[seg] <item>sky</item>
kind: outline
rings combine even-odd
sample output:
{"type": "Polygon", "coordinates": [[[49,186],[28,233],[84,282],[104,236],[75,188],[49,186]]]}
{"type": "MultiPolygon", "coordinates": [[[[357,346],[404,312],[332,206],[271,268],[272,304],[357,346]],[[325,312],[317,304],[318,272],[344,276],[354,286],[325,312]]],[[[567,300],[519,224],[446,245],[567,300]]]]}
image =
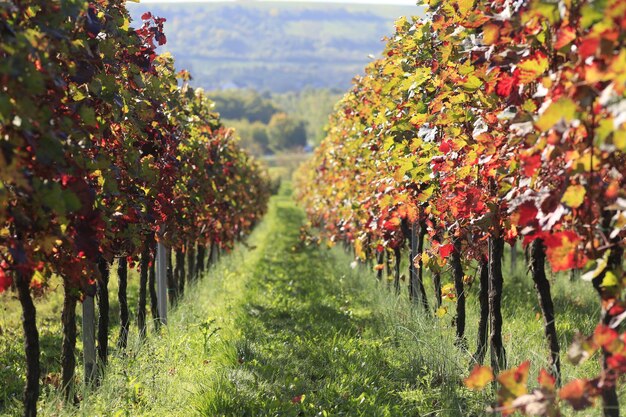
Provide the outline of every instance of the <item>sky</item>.
{"type": "MultiPolygon", "coordinates": [[[[402,5],[415,6],[417,2],[416,0],[300,0],[300,2],[334,3],[357,4],[370,4],[393,5],[402,5]]],[[[238,0],[141,0],[141,3],[176,3],[199,2],[236,1],[238,0]]],[[[298,0],[254,0],[257,1],[275,1],[298,2],[298,0]]]]}

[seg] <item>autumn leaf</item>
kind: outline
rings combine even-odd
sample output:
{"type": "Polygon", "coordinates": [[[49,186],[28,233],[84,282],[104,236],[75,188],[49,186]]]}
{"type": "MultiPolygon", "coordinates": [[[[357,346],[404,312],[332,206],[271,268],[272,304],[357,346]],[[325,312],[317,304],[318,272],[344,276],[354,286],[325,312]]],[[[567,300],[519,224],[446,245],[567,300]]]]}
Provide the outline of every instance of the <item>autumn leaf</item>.
{"type": "Polygon", "coordinates": [[[440,144],[439,149],[439,151],[445,154],[449,153],[452,149],[452,145],[451,141],[444,141],[440,144]]]}
{"type": "Polygon", "coordinates": [[[536,126],[540,131],[545,132],[552,128],[558,123],[563,120],[567,123],[576,118],[577,106],[572,99],[564,97],[551,104],[541,115],[535,123],[536,126]]]}
{"type": "Polygon", "coordinates": [[[567,402],[576,410],[582,410],[593,405],[593,399],[587,394],[591,391],[589,381],[581,379],[577,379],[566,384],[559,392],[560,399],[567,402]]]}
{"type": "Polygon", "coordinates": [[[456,3],[457,3],[459,12],[461,16],[466,16],[470,10],[471,11],[474,7],[475,1],[473,0],[457,0],[456,3]]]}
{"type": "Polygon", "coordinates": [[[525,84],[532,82],[544,74],[548,69],[549,64],[547,56],[542,51],[537,51],[532,55],[522,60],[518,65],[520,83],[525,84]]]}
{"type": "Polygon", "coordinates": [[[546,253],[551,266],[554,272],[569,270],[575,268],[581,268],[586,264],[587,258],[578,249],[581,239],[577,234],[571,231],[559,232],[547,235],[544,240],[547,249],[546,253]]]}
{"type": "Polygon", "coordinates": [[[4,292],[7,289],[11,286],[12,282],[11,277],[6,274],[4,270],[0,268],[0,293],[4,292]]]}
{"type": "Polygon", "coordinates": [[[554,45],[555,49],[560,49],[569,44],[576,39],[576,31],[573,27],[569,26],[564,26],[559,29],[556,35],[557,39],[554,45]]]}
{"type": "Polygon", "coordinates": [[[364,247],[362,240],[360,239],[356,239],[354,243],[354,247],[356,256],[362,260],[366,260],[366,255],[363,245],[364,247]]]}
{"type": "Polygon", "coordinates": [[[524,227],[536,221],[538,213],[538,209],[535,204],[535,203],[531,201],[527,201],[518,207],[515,213],[515,220],[518,226],[524,227]]]}
{"type": "Polygon", "coordinates": [[[551,392],[555,391],[556,387],[556,378],[547,371],[545,369],[541,369],[539,373],[538,380],[540,387],[546,390],[551,392]]]}
{"type": "Polygon", "coordinates": [[[620,354],[614,354],[607,358],[607,365],[612,369],[620,373],[625,373],[626,371],[626,356],[624,356],[620,354]]]}
{"type": "Polygon", "coordinates": [[[494,381],[494,375],[491,367],[483,366],[476,364],[467,378],[464,379],[464,385],[469,389],[478,391],[481,390],[491,382],[494,381]]]}
{"type": "Polygon", "coordinates": [[[480,88],[482,86],[482,82],[478,77],[474,76],[469,76],[466,81],[460,84],[463,89],[469,92],[473,92],[480,88]]]}
{"type": "Polygon", "coordinates": [[[586,193],[585,187],[581,185],[572,185],[567,188],[561,200],[561,201],[567,205],[572,208],[578,208],[583,204],[586,193]]]}
{"type": "Polygon", "coordinates": [[[497,380],[501,387],[498,392],[498,404],[504,408],[502,414],[505,415],[510,415],[515,411],[511,409],[507,409],[513,402],[517,398],[527,394],[527,384],[530,365],[529,360],[521,364],[516,368],[504,371],[498,375],[497,380]]]}
{"type": "Polygon", "coordinates": [[[442,258],[447,258],[450,256],[454,249],[454,245],[452,244],[447,244],[439,247],[439,253],[442,258]]]}
{"type": "Polygon", "coordinates": [[[512,75],[505,73],[501,73],[496,86],[496,92],[499,96],[504,97],[509,97],[513,90],[517,86],[519,82],[519,78],[517,74],[512,75]]]}
{"type": "Polygon", "coordinates": [[[441,290],[442,298],[452,300],[456,298],[455,289],[454,285],[452,284],[447,284],[443,286],[441,290]]]}
{"type": "Polygon", "coordinates": [[[592,38],[586,38],[581,41],[578,46],[578,51],[581,56],[581,58],[585,59],[591,56],[595,55],[600,45],[600,39],[596,37],[592,38]]]}
{"type": "Polygon", "coordinates": [[[540,154],[535,154],[537,155],[525,156],[521,157],[524,175],[528,177],[532,177],[541,165],[542,159],[540,154]]]}
{"type": "Polygon", "coordinates": [[[483,43],[487,45],[494,44],[499,39],[500,33],[500,29],[498,25],[492,23],[484,25],[483,30],[483,43]]]}
{"type": "Polygon", "coordinates": [[[401,219],[398,217],[392,217],[391,219],[384,222],[383,226],[385,230],[391,231],[396,230],[398,226],[399,227],[401,223],[401,219]]]}
{"type": "Polygon", "coordinates": [[[594,343],[602,347],[606,351],[612,353],[619,351],[624,345],[619,339],[619,335],[617,331],[608,327],[608,326],[600,324],[596,328],[594,332],[593,339],[594,343]]]}

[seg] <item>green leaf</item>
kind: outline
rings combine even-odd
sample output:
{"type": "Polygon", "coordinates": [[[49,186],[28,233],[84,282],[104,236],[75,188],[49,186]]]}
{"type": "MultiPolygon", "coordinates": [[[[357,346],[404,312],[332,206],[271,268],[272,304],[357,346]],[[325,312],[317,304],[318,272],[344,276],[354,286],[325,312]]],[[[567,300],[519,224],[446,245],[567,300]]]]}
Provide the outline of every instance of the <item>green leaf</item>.
{"type": "Polygon", "coordinates": [[[563,120],[569,122],[576,118],[577,108],[576,104],[570,98],[562,98],[557,101],[552,103],[544,112],[535,123],[536,126],[540,131],[544,132],[550,129],[563,120]]]}
{"type": "Polygon", "coordinates": [[[467,81],[460,85],[465,90],[469,92],[472,92],[478,90],[482,85],[483,84],[481,80],[475,76],[471,75],[473,76],[469,76],[467,81]]]}
{"type": "Polygon", "coordinates": [[[85,106],[81,106],[80,113],[81,117],[86,125],[91,126],[97,125],[96,124],[96,116],[94,110],[90,107],[85,106]]]}

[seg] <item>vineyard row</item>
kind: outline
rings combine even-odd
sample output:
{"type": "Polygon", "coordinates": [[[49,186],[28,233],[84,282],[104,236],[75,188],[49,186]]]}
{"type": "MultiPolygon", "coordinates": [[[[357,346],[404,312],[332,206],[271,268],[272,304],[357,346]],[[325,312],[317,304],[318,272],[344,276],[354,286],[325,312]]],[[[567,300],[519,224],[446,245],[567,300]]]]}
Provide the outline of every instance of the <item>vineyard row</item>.
{"type": "Polygon", "coordinates": [[[129,329],[127,294],[128,269],[138,265],[140,273],[137,319],[140,335],[145,337],[148,291],[157,323],[164,318],[166,298],[155,296],[155,275],[166,280],[171,304],[183,292],[185,282],[196,278],[196,270],[202,270],[208,254],[230,249],[235,242],[247,235],[265,212],[271,186],[260,166],[239,147],[234,132],[223,125],[203,91],[189,87],[190,74],[175,71],[171,56],[157,53],[157,47],[166,43],[163,27],[165,20],[146,12],[135,29],[123,0],[67,1],[29,0],[0,3],[0,291],[16,290],[22,308],[26,359],[25,416],[36,416],[40,384],[40,348],[36,317],[36,294],[53,290],[46,285],[53,274],[62,278],[64,292],[61,390],[71,403],[75,390],[76,306],[82,300],[86,329],[94,328],[94,295],[98,300],[97,355],[85,363],[95,371],[85,373],[88,380],[100,380],[109,354],[109,268],[117,258],[120,289],[121,333],[117,344],[124,350],[129,329]],[[157,316],[159,300],[163,317],[157,316]],[[185,274],[185,256],[189,265],[185,274]]]}
{"type": "Polygon", "coordinates": [[[329,241],[349,245],[361,261],[374,260],[380,277],[395,261],[395,285],[399,292],[401,250],[408,245],[410,265],[409,297],[428,314],[433,313],[424,289],[424,270],[430,270],[436,289],[435,313],[442,316],[441,295],[456,300],[455,324],[458,343],[465,346],[465,301],[469,269],[478,266],[480,318],[474,368],[466,382],[472,389],[482,389],[495,379],[500,386],[494,408],[504,414],[559,416],[565,403],[580,411],[602,400],[604,416],[619,416],[617,385],[626,368],[624,243],[626,228],[626,2],[622,0],[563,2],[484,0],[426,0],[426,17],[397,20],[395,33],[389,37],[383,57],[370,63],[338,105],[330,119],[327,137],[298,174],[299,199],[306,208],[312,225],[321,228],[329,241]],[[538,386],[528,389],[529,362],[508,370],[502,334],[503,271],[501,262],[505,244],[521,241],[526,248],[529,269],[538,292],[551,364],[539,374],[538,386]],[[555,272],[582,269],[603,310],[594,334],[579,337],[569,351],[575,365],[599,353],[602,372],[588,378],[561,382],[560,355],[550,283],[546,276],[546,262],[555,272]],[[442,276],[451,270],[452,285],[441,286],[442,276]],[[491,367],[481,366],[490,348],[491,367]]]}

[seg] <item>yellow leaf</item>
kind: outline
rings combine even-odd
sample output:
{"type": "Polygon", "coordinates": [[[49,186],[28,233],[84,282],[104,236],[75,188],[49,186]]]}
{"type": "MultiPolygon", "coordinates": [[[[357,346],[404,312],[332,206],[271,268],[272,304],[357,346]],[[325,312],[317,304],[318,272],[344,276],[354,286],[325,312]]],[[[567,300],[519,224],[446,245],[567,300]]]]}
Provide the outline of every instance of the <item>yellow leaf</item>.
{"type": "Polygon", "coordinates": [[[567,188],[561,200],[561,201],[567,205],[572,208],[578,208],[583,204],[586,193],[585,187],[581,185],[572,185],[567,188]]]}
{"type": "Polygon", "coordinates": [[[101,187],[103,186],[105,181],[103,176],[101,170],[95,170],[92,174],[96,177],[99,187],[101,187]]]}
{"type": "Polygon", "coordinates": [[[359,259],[364,260],[366,259],[366,255],[363,248],[363,242],[359,239],[358,238],[355,242],[355,253],[359,259]]]}
{"type": "Polygon", "coordinates": [[[500,31],[498,26],[494,24],[486,24],[483,29],[483,43],[487,45],[491,45],[497,41],[499,37],[500,31]]]}
{"type": "Polygon", "coordinates": [[[428,116],[429,115],[425,114],[418,113],[411,117],[410,122],[413,125],[421,125],[426,122],[427,118],[428,120],[428,116]]]}
{"type": "Polygon", "coordinates": [[[619,280],[617,276],[611,271],[607,271],[602,281],[602,285],[601,285],[603,288],[616,287],[619,285],[619,280]]]}
{"type": "Polygon", "coordinates": [[[458,9],[461,16],[465,16],[469,13],[468,12],[474,9],[474,0],[458,0],[457,5],[458,3],[458,9]]]}
{"type": "Polygon", "coordinates": [[[438,318],[443,318],[447,313],[448,309],[445,307],[440,307],[435,313],[438,318]]]}
{"type": "Polygon", "coordinates": [[[613,141],[614,145],[616,146],[618,150],[622,152],[626,152],[626,130],[620,128],[620,129],[614,132],[613,141]]]}
{"type": "Polygon", "coordinates": [[[470,374],[464,381],[465,386],[473,390],[481,390],[491,382],[494,381],[494,375],[492,370],[490,367],[475,365],[473,369],[470,374]]]}

